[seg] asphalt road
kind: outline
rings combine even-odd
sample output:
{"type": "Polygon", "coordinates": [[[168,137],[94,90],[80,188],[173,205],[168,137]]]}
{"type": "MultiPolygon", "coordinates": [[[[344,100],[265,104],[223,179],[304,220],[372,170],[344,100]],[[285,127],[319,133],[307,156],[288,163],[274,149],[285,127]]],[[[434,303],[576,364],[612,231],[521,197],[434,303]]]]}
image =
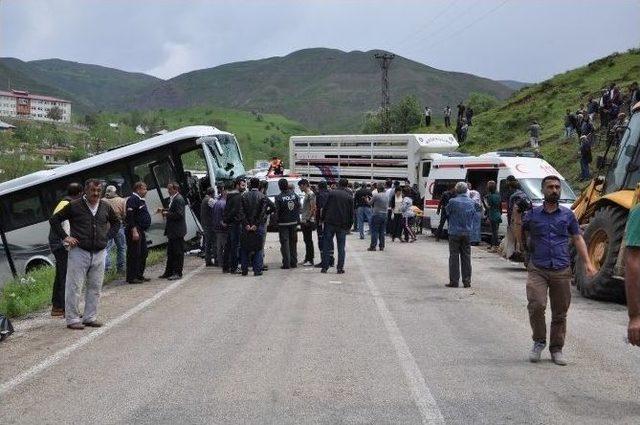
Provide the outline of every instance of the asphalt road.
{"type": "Polygon", "coordinates": [[[574,293],[569,319],[566,353],[570,365],[562,367],[552,364],[546,351],[542,363],[530,364],[526,356],[531,345],[524,287],[526,274],[521,267],[478,248],[473,249],[473,288],[446,289],[448,245],[422,236],[416,244],[389,243],[385,252],[366,252],[367,243],[349,235],[346,274],[320,274],[318,269],[306,268],[284,271],[278,268],[279,254],[274,236],[269,236],[266,259],[271,268],[262,278],[222,275],[219,269],[201,268],[201,260],[191,257],[186,263],[191,273],[176,283],[157,280],[138,286],[117,285],[106,288],[100,314],[108,325],[98,330],[68,331],[61,320],[43,315],[16,323],[19,332],[0,346],[0,424],[395,424],[640,424],[640,351],[624,344],[626,313],[623,306],[589,301],[574,293]]]}

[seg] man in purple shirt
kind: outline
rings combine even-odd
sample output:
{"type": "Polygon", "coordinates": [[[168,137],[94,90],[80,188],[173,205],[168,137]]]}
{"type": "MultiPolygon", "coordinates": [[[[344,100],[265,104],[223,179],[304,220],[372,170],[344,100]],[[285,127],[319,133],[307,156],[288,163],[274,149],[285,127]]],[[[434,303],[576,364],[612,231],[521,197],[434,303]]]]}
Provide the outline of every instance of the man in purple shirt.
{"type": "Polygon", "coordinates": [[[551,305],[552,317],[550,332],[550,351],[553,362],[563,366],[567,364],[562,353],[566,331],[566,318],[571,296],[571,276],[569,244],[570,236],[586,269],[587,276],[591,277],[597,272],[590,259],[576,217],[570,209],[559,205],[561,190],[561,180],[556,176],[547,176],[542,181],[542,191],[545,200],[542,206],[535,207],[526,214],[523,220],[523,229],[526,234],[523,240],[528,242],[530,256],[526,289],[530,322],[532,328],[534,344],[529,356],[530,362],[538,362],[546,345],[546,329],[545,314],[548,292],[551,305]]]}

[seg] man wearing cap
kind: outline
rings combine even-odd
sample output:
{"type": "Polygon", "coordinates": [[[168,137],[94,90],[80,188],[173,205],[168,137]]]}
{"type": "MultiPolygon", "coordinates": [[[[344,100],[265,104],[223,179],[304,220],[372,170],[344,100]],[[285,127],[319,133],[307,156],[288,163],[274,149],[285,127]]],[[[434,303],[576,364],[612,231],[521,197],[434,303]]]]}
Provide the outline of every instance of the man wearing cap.
{"type": "Polygon", "coordinates": [[[148,253],[145,231],[150,227],[151,221],[151,217],[146,204],[145,198],[147,191],[147,185],[143,182],[136,182],[133,187],[133,194],[127,199],[126,206],[126,227],[125,231],[127,246],[126,282],[132,284],[139,284],[149,280],[144,275],[148,253]]]}
{"type": "MultiPolygon", "coordinates": [[[[108,235],[109,239],[107,244],[106,251],[105,269],[107,272],[111,270],[111,260],[110,255],[114,245],[116,246],[117,254],[116,258],[117,272],[120,273],[124,273],[125,269],[126,241],[123,224],[111,228],[108,235]]],[[[114,211],[121,223],[125,217],[125,208],[126,200],[118,195],[116,187],[112,185],[108,185],[105,190],[105,196],[103,199],[114,211]]]]}

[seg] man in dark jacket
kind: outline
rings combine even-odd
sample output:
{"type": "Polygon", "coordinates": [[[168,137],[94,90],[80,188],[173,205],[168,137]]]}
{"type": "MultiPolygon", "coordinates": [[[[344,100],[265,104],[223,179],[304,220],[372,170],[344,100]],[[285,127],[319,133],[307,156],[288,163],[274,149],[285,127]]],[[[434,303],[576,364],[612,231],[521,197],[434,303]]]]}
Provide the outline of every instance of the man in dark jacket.
{"type": "Polygon", "coordinates": [[[448,219],[447,211],[446,208],[451,198],[455,197],[455,184],[451,183],[448,187],[446,191],[442,194],[436,212],[440,217],[439,225],[436,234],[436,241],[438,241],[442,238],[443,234],[443,230],[444,226],[448,219]]]}
{"type": "Polygon", "coordinates": [[[151,217],[146,204],[145,198],[147,191],[147,185],[142,181],[134,183],[132,195],[127,199],[125,208],[126,220],[125,234],[127,250],[126,269],[126,281],[131,284],[139,284],[150,279],[144,277],[148,252],[146,237],[145,231],[151,226],[151,217]]]}
{"type": "Polygon", "coordinates": [[[120,222],[114,210],[105,202],[100,199],[102,191],[102,183],[95,179],[91,179],[86,182],[83,197],[72,201],[51,217],[49,221],[53,232],[62,240],[64,245],[69,248],[65,295],[65,316],[68,328],[76,330],[83,330],[85,326],[98,327],[103,326],[97,319],[97,312],[105,271],[105,250],[108,239],[107,235],[111,227],[119,226],[120,222]],[[79,305],[83,287],[86,279],[84,314],[80,316],[79,305]],[[65,232],[62,223],[68,219],[70,226],[70,233],[65,232]]]}
{"type": "Polygon", "coordinates": [[[240,214],[242,225],[240,249],[241,264],[242,276],[248,275],[249,259],[253,252],[252,264],[254,275],[258,276],[262,275],[263,261],[264,258],[263,241],[266,231],[266,223],[269,211],[269,204],[268,199],[260,189],[260,180],[254,177],[249,180],[249,191],[241,194],[241,207],[240,214]]]}
{"type": "MultiPolygon", "coordinates": [[[[63,316],[65,309],[65,285],[67,269],[68,256],[68,252],[63,244],[63,240],[51,229],[49,235],[49,242],[50,248],[55,258],[55,275],[52,294],[52,305],[51,316],[63,316]]],[[[82,186],[77,183],[72,183],[68,185],[67,194],[58,204],[54,210],[54,214],[58,212],[72,201],[82,196],[82,186]]]]}
{"type": "Polygon", "coordinates": [[[223,216],[223,222],[227,225],[228,235],[227,247],[228,251],[227,257],[229,262],[229,273],[237,273],[240,251],[241,219],[240,215],[241,205],[241,194],[246,190],[246,182],[244,178],[238,177],[235,181],[234,190],[228,192],[226,204],[223,216]]]}
{"type": "Polygon", "coordinates": [[[370,188],[370,184],[363,183],[361,187],[355,192],[354,201],[356,210],[357,226],[359,233],[360,239],[365,239],[364,230],[364,224],[365,220],[370,223],[372,212],[370,202],[372,196],[372,192],[370,188]]]}
{"type": "Polygon", "coordinates": [[[324,225],[324,248],[322,252],[322,258],[323,264],[321,272],[326,273],[329,267],[330,263],[329,251],[333,244],[333,239],[335,234],[338,253],[337,273],[340,274],[344,273],[346,235],[353,223],[353,197],[348,190],[348,180],[343,178],[338,181],[338,188],[330,193],[321,214],[322,214],[321,220],[324,225]]]}
{"type": "MultiPolygon", "coordinates": [[[[318,245],[321,256],[321,261],[314,267],[321,268],[322,266],[322,253],[324,250],[324,225],[321,219],[323,210],[326,204],[330,192],[326,181],[321,181],[318,185],[318,192],[316,198],[316,217],[317,229],[318,245]]],[[[330,259],[329,266],[333,266],[334,263],[333,242],[329,248],[329,255],[330,259]]]]}
{"type": "Polygon", "coordinates": [[[208,268],[217,265],[212,261],[212,257],[215,261],[215,233],[212,226],[212,208],[215,201],[215,190],[213,187],[209,187],[206,192],[205,196],[202,200],[200,210],[200,220],[203,230],[203,245],[205,264],[208,268]]]}
{"type": "Polygon", "coordinates": [[[289,183],[284,177],[277,182],[281,193],[276,196],[275,201],[276,214],[278,218],[279,238],[281,248],[282,260],[282,269],[297,268],[297,229],[300,219],[300,201],[297,194],[293,190],[289,188],[289,183]]]}
{"type": "Polygon", "coordinates": [[[231,184],[227,187],[219,187],[219,196],[212,208],[212,227],[215,233],[215,237],[216,245],[215,249],[216,255],[216,261],[225,273],[229,273],[228,248],[227,250],[228,231],[227,226],[224,222],[223,218],[226,205],[227,193],[227,189],[233,189],[233,185],[231,184]]]}
{"type": "Polygon", "coordinates": [[[170,280],[177,280],[182,278],[184,259],[184,237],[187,232],[185,213],[185,199],[179,192],[180,187],[178,183],[172,182],[166,186],[170,197],[168,207],[161,210],[163,216],[166,220],[165,231],[168,240],[167,247],[167,259],[165,271],[160,277],[170,280]]]}

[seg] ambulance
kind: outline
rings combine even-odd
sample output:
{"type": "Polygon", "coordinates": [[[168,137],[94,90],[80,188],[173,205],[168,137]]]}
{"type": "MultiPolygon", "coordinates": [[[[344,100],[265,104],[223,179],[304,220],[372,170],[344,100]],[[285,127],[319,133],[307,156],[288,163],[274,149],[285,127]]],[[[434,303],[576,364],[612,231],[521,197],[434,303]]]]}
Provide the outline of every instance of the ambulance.
{"type": "MultiPolygon", "coordinates": [[[[432,162],[430,171],[425,183],[426,189],[424,204],[425,227],[429,226],[433,233],[437,230],[440,218],[436,211],[442,195],[449,186],[461,181],[469,182],[475,190],[479,191],[483,198],[487,193],[486,186],[489,181],[496,181],[502,200],[503,219],[498,232],[502,235],[506,234],[507,220],[506,215],[507,201],[510,194],[506,179],[511,174],[519,181],[522,189],[530,198],[534,206],[542,204],[544,198],[541,189],[541,183],[543,178],[549,175],[557,175],[561,180],[562,189],[560,203],[564,206],[570,208],[576,198],[574,192],[561,174],[545,160],[537,157],[533,153],[523,152],[492,152],[477,156],[455,157],[439,157],[432,162]]],[[[482,234],[490,234],[490,229],[483,221],[482,234]]]]}

